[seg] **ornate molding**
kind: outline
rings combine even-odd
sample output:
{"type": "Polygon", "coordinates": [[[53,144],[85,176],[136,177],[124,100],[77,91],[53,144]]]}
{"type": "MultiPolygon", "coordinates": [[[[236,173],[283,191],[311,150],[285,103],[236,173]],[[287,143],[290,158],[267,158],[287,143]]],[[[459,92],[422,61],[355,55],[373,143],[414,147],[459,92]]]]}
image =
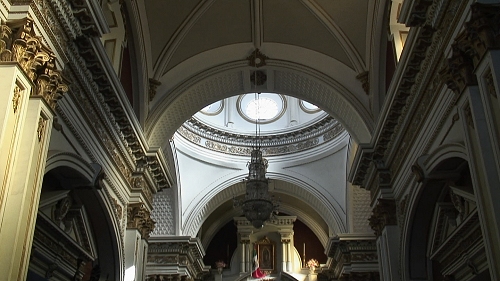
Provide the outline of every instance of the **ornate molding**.
{"type": "Polygon", "coordinates": [[[373,214],[369,221],[370,225],[374,231],[374,232],[377,237],[380,236],[384,228],[388,225],[397,225],[397,215],[396,204],[395,200],[389,199],[378,199],[378,203],[373,210],[373,214]]]}
{"type": "Polygon", "coordinates": [[[133,203],[128,205],[127,210],[127,228],[137,229],[140,232],[143,239],[148,239],[151,233],[154,229],[155,222],[150,218],[150,213],[142,203],[133,203]]]}
{"type": "MultiPolygon", "coordinates": [[[[334,139],[342,134],[345,130],[339,122],[332,117],[328,116],[317,123],[305,129],[290,133],[262,137],[262,151],[264,155],[281,155],[306,150],[317,146],[334,139]]],[[[194,118],[191,118],[180,127],[177,132],[187,140],[199,146],[223,153],[234,155],[250,155],[252,145],[255,143],[255,137],[248,135],[239,135],[219,130],[215,128],[208,126],[194,118]]]]}
{"type": "Polygon", "coordinates": [[[270,58],[260,52],[260,51],[258,48],[252,52],[246,59],[247,61],[248,59],[249,66],[256,67],[258,68],[266,65],[266,60],[270,58]]]}
{"type": "Polygon", "coordinates": [[[489,49],[500,49],[500,4],[490,4],[474,3],[471,7],[471,18],[465,25],[465,29],[458,35],[452,46],[452,54],[451,58],[447,60],[447,64],[440,72],[443,80],[450,89],[459,95],[468,85],[477,85],[478,82],[474,70],[489,49]]]}
{"type": "Polygon", "coordinates": [[[210,266],[205,266],[203,262],[203,257],[205,253],[198,238],[184,237],[180,237],[176,237],[164,238],[151,241],[148,249],[148,254],[146,268],[146,274],[149,279],[158,276],[170,276],[164,272],[175,272],[177,278],[195,279],[199,279],[205,274],[209,272],[210,266]]]}
{"type": "Polygon", "coordinates": [[[43,138],[45,131],[46,124],[46,120],[44,118],[40,117],[39,118],[37,130],[37,136],[38,142],[41,142],[43,138]]]}
{"type": "Polygon", "coordinates": [[[26,18],[21,20],[0,25],[0,61],[5,62],[17,62],[28,78],[32,81],[35,86],[32,96],[39,96],[43,98],[52,109],[55,109],[57,101],[68,91],[67,81],[63,77],[60,71],[57,69],[55,61],[55,54],[46,46],[42,42],[42,38],[35,34],[33,19],[26,18]]]}
{"type": "Polygon", "coordinates": [[[413,2],[406,5],[411,5],[411,7],[406,21],[406,25],[412,27],[418,26],[422,26],[426,22],[427,18],[427,14],[428,10],[431,6],[433,0],[418,0],[409,2],[413,2]]]}
{"type": "Polygon", "coordinates": [[[489,49],[500,49],[500,4],[487,4],[475,2],[471,7],[471,19],[465,24],[467,37],[470,43],[470,46],[473,51],[472,56],[475,67],[477,65],[484,55],[489,49]]]}
{"type": "Polygon", "coordinates": [[[12,100],[12,104],[14,112],[14,114],[18,112],[17,111],[21,102],[22,101],[20,101],[22,97],[21,92],[22,94],[22,90],[17,84],[14,88],[13,98],[12,100]]]}
{"type": "Polygon", "coordinates": [[[453,91],[457,94],[459,94],[468,86],[473,85],[477,85],[477,79],[474,73],[474,66],[472,58],[470,55],[471,51],[470,44],[466,34],[462,33],[455,41],[452,46],[452,57],[448,59],[444,67],[439,73],[444,83],[453,91]]]}
{"type": "MultiPolygon", "coordinates": [[[[360,274],[378,274],[378,258],[376,242],[376,238],[373,236],[361,235],[357,236],[352,234],[345,234],[330,238],[326,250],[328,257],[331,258],[331,263],[328,264],[328,270],[325,272],[329,279],[334,279],[349,278],[357,276],[360,274]],[[363,272],[357,272],[356,269],[362,269],[363,272]],[[345,272],[349,272],[350,273],[344,276],[345,272]]],[[[371,279],[361,279],[364,280],[373,280],[371,279]]]]}

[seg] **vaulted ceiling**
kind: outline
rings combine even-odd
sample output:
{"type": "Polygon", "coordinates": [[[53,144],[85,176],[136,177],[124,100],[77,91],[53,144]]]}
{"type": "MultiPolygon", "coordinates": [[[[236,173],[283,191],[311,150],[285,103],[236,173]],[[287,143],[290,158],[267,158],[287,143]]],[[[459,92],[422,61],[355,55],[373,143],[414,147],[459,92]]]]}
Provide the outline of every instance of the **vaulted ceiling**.
{"type": "Polygon", "coordinates": [[[284,94],[300,98],[316,104],[340,121],[358,142],[368,142],[374,127],[374,118],[378,109],[378,94],[369,96],[367,86],[382,79],[378,63],[380,54],[385,54],[384,39],[387,32],[382,19],[387,11],[385,0],[374,1],[358,0],[208,0],[200,1],[150,0],[127,2],[129,23],[132,27],[136,70],[141,78],[139,92],[148,93],[151,79],[158,82],[154,98],[142,97],[141,105],[134,105],[152,146],[165,146],[165,141],[170,138],[178,127],[198,110],[213,102],[234,95],[251,92],[250,73],[255,70],[247,58],[258,49],[266,56],[263,66],[258,68],[267,74],[267,82],[257,90],[284,94]]]}

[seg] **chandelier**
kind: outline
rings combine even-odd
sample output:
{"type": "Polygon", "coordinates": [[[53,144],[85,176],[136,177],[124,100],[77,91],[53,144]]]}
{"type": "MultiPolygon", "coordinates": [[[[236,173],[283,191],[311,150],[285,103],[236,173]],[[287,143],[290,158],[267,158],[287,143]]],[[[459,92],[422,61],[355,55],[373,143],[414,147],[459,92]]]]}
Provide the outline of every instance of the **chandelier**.
{"type": "MultiPolygon", "coordinates": [[[[268,165],[268,161],[262,157],[261,145],[259,120],[258,113],[256,115],[256,133],[255,142],[251,154],[251,158],[247,165],[249,169],[249,173],[245,180],[246,193],[243,201],[234,199],[234,207],[241,206],[245,217],[255,228],[259,229],[263,227],[264,222],[270,219],[273,213],[277,214],[278,212],[279,202],[275,200],[268,190],[269,186],[269,182],[266,176],[266,172],[268,165]]],[[[255,94],[257,103],[259,94],[255,94]]],[[[258,105],[256,110],[260,110],[258,105]]]]}

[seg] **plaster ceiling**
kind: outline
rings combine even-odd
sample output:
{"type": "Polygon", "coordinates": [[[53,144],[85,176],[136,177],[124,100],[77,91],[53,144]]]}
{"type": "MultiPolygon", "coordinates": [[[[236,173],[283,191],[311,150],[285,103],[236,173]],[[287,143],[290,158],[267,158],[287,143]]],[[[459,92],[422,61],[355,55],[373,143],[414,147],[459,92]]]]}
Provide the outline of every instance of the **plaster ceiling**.
{"type": "Polygon", "coordinates": [[[350,67],[355,68],[353,60],[360,59],[365,61],[368,6],[368,0],[325,0],[311,1],[289,0],[256,1],[252,0],[209,0],[205,1],[149,0],[144,2],[145,19],[143,23],[149,32],[151,43],[149,47],[153,65],[163,73],[168,71],[181,62],[202,52],[224,46],[248,42],[258,46],[267,43],[279,43],[298,46],[324,54],[342,62],[350,67]]]}

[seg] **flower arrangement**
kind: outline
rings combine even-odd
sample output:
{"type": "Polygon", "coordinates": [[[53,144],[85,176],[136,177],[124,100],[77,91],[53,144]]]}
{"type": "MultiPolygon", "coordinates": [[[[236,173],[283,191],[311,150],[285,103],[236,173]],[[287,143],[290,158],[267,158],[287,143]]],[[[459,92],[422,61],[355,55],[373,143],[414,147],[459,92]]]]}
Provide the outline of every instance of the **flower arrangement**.
{"type": "Polygon", "coordinates": [[[217,269],[221,268],[221,269],[226,267],[227,266],[225,262],[221,260],[218,261],[217,262],[216,260],[215,265],[217,269]]]}
{"type": "Polygon", "coordinates": [[[314,259],[309,259],[311,260],[307,261],[307,267],[310,268],[314,268],[319,266],[319,262],[318,261],[314,259]]]}

